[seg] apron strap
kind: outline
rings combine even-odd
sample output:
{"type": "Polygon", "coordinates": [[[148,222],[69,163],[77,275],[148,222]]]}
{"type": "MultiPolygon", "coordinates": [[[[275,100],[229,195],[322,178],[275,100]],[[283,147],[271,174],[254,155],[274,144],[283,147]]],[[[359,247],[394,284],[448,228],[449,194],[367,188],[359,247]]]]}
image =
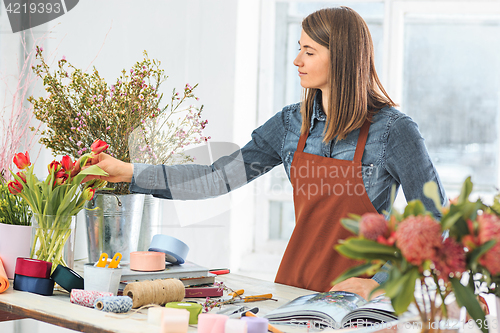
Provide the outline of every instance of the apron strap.
{"type": "Polygon", "coordinates": [[[353,161],[357,163],[361,163],[362,158],[370,126],[370,122],[367,118],[360,129],[360,130],[355,153],[353,161]]]}
{"type": "Polygon", "coordinates": [[[305,130],[307,131],[305,132],[300,136],[296,151],[299,152],[303,152],[307,138],[309,134],[309,130],[305,130]]]}

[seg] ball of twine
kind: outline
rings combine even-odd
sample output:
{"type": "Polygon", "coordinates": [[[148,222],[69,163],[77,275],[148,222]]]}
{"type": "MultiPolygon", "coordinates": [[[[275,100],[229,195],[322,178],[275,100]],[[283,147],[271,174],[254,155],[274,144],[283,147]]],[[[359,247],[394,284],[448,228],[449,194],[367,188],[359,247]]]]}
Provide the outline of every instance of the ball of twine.
{"type": "Polygon", "coordinates": [[[128,284],[125,288],[123,294],[133,299],[133,308],[137,308],[149,304],[156,304],[163,305],[169,302],[177,302],[182,300],[185,295],[185,288],[183,283],[177,279],[166,279],[160,280],[135,282],[128,284]]]}

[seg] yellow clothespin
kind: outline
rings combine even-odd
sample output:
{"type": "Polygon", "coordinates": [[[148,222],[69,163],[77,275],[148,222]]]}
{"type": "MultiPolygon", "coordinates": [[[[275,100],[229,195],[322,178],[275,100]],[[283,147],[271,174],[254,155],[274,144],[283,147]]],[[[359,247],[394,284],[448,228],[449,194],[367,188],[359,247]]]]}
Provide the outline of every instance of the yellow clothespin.
{"type": "Polygon", "coordinates": [[[96,264],[95,263],[95,267],[100,267],[104,268],[107,264],[108,257],[107,253],[105,253],[103,252],[100,256],[100,257],[96,264]]]}
{"type": "Polygon", "coordinates": [[[122,254],[119,252],[117,252],[114,256],[110,263],[109,262],[108,268],[117,268],[122,258],[122,254]]]}

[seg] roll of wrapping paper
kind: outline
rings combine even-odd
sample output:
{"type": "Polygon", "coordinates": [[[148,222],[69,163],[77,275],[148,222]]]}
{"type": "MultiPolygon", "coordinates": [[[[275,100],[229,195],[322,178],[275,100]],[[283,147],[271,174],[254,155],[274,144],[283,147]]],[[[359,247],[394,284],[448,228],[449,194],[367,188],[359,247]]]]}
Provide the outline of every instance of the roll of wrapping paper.
{"type": "Polygon", "coordinates": [[[0,293],[2,293],[9,288],[9,282],[1,258],[0,259],[0,293]]]}
{"type": "Polygon", "coordinates": [[[161,252],[145,251],[130,252],[130,266],[129,266],[131,270],[148,272],[153,271],[159,271],[164,270],[166,266],[165,261],[165,253],[161,252]]]}
{"type": "Polygon", "coordinates": [[[80,289],[72,289],[70,296],[70,302],[76,304],[88,307],[93,308],[96,301],[99,297],[113,296],[113,293],[109,292],[89,291],[84,290],[80,289]]]}
{"type": "Polygon", "coordinates": [[[62,265],[58,265],[50,277],[63,288],[70,293],[73,289],[84,289],[84,279],[78,274],[69,268],[62,265]]]}
{"type": "Polygon", "coordinates": [[[119,313],[124,313],[130,311],[132,308],[133,303],[131,298],[127,296],[109,296],[97,298],[96,302],[94,307],[99,310],[106,312],[119,313]]]}
{"type": "Polygon", "coordinates": [[[156,304],[163,305],[169,302],[177,302],[183,300],[185,293],[185,288],[183,283],[177,279],[166,279],[162,280],[145,281],[129,283],[125,288],[122,295],[129,296],[133,301],[133,308],[137,308],[143,305],[150,304],[156,304]]]}
{"type": "Polygon", "coordinates": [[[14,282],[13,289],[20,291],[24,291],[46,296],[53,296],[54,282],[52,279],[46,279],[30,277],[15,274],[14,278],[14,282]]]}
{"type": "Polygon", "coordinates": [[[52,263],[50,262],[35,259],[18,257],[16,261],[15,274],[37,278],[42,278],[46,279],[50,278],[51,271],[52,267],[52,263]]]}
{"type": "Polygon", "coordinates": [[[198,323],[198,317],[200,314],[202,310],[202,305],[198,304],[199,303],[187,302],[170,302],[165,304],[165,307],[168,308],[183,309],[187,310],[190,314],[189,323],[190,325],[194,325],[198,323]]]}

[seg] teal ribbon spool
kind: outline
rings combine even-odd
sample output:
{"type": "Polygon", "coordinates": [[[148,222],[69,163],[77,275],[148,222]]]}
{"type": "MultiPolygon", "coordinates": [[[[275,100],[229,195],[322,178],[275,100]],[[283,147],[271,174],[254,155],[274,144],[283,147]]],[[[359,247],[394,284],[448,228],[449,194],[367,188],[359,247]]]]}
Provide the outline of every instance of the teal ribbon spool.
{"type": "Polygon", "coordinates": [[[73,289],[84,289],[84,279],[78,274],[71,269],[62,265],[58,265],[52,274],[51,277],[54,281],[67,291],[69,292],[73,289]]]}
{"type": "Polygon", "coordinates": [[[202,310],[202,305],[198,304],[199,303],[187,302],[170,302],[165,304],[165,307],[170,308],[185,309],[189,311],[190,315],[189,320],[189,324],[191,325],[198,324],[198,317],[202,310]]]}

